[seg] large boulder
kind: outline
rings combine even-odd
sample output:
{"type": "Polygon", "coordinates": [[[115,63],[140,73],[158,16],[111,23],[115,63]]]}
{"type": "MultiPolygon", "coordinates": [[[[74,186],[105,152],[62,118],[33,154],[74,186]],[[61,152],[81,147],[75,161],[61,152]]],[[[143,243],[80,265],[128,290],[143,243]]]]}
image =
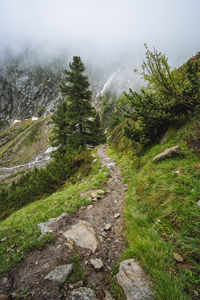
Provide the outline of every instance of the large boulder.
{"type": "Polygon", "coordinates": [[[93,228],[90,223],[89,223],[85,221],[79,221],[77,224],[73,225],[70,229],[63,233],[64,236],[68,239],[72,239],[76,244],[78,246],[89,249],[93,252],[95,252],[98,246],[98,242],[95,236],[95,233],[93,228]]]}
{"type": "Polygon", "coordinates": [[[183,156],[184,154],[181,148],[177,145],[176,146],[169,148],[168,148],[164,151],[156,156],[153,160],[153,162],[157,162],[164,159],[176,156],[183,156]]]}
{"type": "Polygon", "coordinates": [[[153,299],[153,297],[151,287],[151,283],[148,277],[143,270],[139,263],[134,259],[129,259],[120,263],[119,273],[117,275],[117,280],[119,284],[122,288],[127,298],[127,300],[144,300],[153,299]]]}

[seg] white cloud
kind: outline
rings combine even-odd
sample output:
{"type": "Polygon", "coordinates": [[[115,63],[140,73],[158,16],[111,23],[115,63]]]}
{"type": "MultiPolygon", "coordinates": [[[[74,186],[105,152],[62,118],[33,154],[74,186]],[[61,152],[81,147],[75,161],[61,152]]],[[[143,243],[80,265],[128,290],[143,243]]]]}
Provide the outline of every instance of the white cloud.
{"type": "Polygon", "coordinates": [[[95,61],[100,60],[118,60],[124,58],[131,58],[132,61],[140,61],[143,54],[143,44],[147,42],[150,46],[154,45],[158,49],[170,56],[172,63],[179,64],[200,50],[200,21],[199,17],[200,7],[200,0],[136,0],[0,0],[0,42],[2,46],[11,46],[17,48],[23,48],[26,44],[45,49],[56,51],[63,47],[71,51],[72,55],[82,55],[95,61]]]}

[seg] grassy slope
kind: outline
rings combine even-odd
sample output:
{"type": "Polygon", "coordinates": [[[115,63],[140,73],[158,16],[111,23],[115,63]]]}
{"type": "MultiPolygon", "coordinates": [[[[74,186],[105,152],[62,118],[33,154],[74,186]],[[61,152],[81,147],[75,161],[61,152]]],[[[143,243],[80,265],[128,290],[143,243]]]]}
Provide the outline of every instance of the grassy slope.
{"type": "Polygon", "coordinates": [[[6,128],[4,131],[0,132],[0,167],[4,166],[8,167],[13,166],[24,163],[30,161],[31,157],[36,155],[47,146],[48,142],[48,132],[44,133],[48,130],[47,123],[49,119],[49,115],[48,117],[34,121],[30,119],[21,121],[22,122],[17,123],[6,128]]]}
{"type": "Polygon", "coordinates": [[[91,189],[101,188],[106,182],[109,175],[108,171],[105,167],[100,170],[100,163],[96,163],[93,167],[91,174],[84,180],[80,183],[74,184],[66,183],[64,187],[60,190],[48,197],[41,199],[30,204],[17,211],[0,223],[0,240],[6,236],[6,240],[0,243],[0,272],[6,271],[14,264],[24,258],[28,250],[38,247],[42,247],[46,241],[52,240],[52,235],[41,235],[37,224],[45,221],[50,218],[56,217],[65,212],[72,213],[82,206],[87,204],[90,201],[80,198],[79,193],[91,189]]]}
{"type": "Polygon", "coordinates": [[[200,292],[199,266],[200,252],[200,239],[199,235],[200,221],[200,207],[196,204],[199,199],[200,181],[200,164],[197,155],[194,151],[187,149],[182,137],[187,133],[188,124],[177,132],[172,131],[169,140],[161,145],[156,145],[150,148],[144,155],[137,159],[132,150],[128,149],[120,151],[110,147],[108,151],[111,156],[117,160],[123,172],[125,180],[129,185],[128,195],[126,201],[125,216],[126,222],[126,233],[129,247],[125,253],[123,258],[137,257],[140,260],[147,272],[151,274],[156,292],[157,299],[195,299],[194,290],[200,292]],[[167,148],[179,144],[185,153],[185,158],[172,158],[161,161],[156,164],[151,161],[158,154],[167,148]],[[184,259],[184,263],[178,263],[173,257],[174,252],[179,253],[184,259]]]}

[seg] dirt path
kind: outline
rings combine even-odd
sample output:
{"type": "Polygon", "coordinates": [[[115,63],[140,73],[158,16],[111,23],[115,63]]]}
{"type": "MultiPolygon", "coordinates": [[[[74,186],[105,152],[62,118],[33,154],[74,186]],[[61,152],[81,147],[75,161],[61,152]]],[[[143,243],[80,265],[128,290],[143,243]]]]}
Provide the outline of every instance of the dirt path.
{"type": "Polygon", "coordinates": [[[106,193],[98,200],[90,205],[83,207],[74,214],[68,215],[58,222],[54,229],[55,237],[53,242],[46,245],[43,249],[34,251],[29,254],[26,259],[2,278],[0,280],[0,293],[8,295],[14,292],[19,293],[25,290],[27,295],[24,299],[33,299],[37,300],[48,299],[70,299],[70,293],[76,287],[82,286],[94,289],[98,299],[105,299],[105,294],[109,284],[108,277],[111,271],[112,266],[119,261],[119,258],[122,253],[125,246],[124,244],[122,231],[123,223],[122,213],[123,209],[123,203],[127,188],[123,183],[118,166],[106,155],[106,147],[102,146],[98,148],[98,153],[102,166],[107,166],[110,171],[110,175],[106,187],[106,193]],[[63,286],[44,279],[47,274],[58,266],[65,264],[69,264],[74,251],[78,252],[81,259],[79,263],[88,275],[86,282],[81,282],[71,285],[66,281],[63,286]],[[75,250],[63,234],[67,229],[81,220],[90,223],[94,230],[99,245],[95,253],[88,249],[79,247],[75,250]],[[101,259],[104,266],[100,271],[96,271],[89,261],[96,258],[101,259]],[[106,231],[104,227],[108,224],[112,225],[110,229],[106,231]],[[117,214],[121,214],[117,218],[117,214]]]}

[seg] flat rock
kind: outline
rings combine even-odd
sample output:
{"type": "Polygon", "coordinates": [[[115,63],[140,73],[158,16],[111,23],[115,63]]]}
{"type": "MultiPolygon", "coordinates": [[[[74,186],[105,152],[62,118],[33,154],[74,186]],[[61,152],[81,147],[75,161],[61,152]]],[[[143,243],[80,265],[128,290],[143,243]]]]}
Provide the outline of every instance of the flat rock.
{"type": "Polygon", "coordinates": [[[111,229],[112,225],[110,223],[108,224],[104,227],[105,232],[106,231],[109,231],[111,229]]]}
{"type": "Polygon", "coordinates": [[[176,146],[169,148],[168,148],[164,151],[156,156],[153,160],[153,162],[157,162],[161,160],[175,156],[183,156],[184,154],[181,148],[177,145],[176,146]]]}
{"type": "Polygon", "coordinates": [[[81,288],[74,289],[71,293],[71,298],[69,299],[74,300],[97,300],[96,296],[94,291],[88,288],[84,287],[79,287],[81,288]]]}
{"type": "Polygon", "coordinates": [[[93,252],[95,252],[97,248],[98,244],[98,242],[95,236],[95,233],[93,228],[90,223],[89,223],[85,221],[79,221],[77,224],[73,225],[70,229],[63,233],[63,234],[67,239],[70,238],[75,242],[77,246],[81,246],[80,247],[89,249],[93,252]]]}
{"type": "Polygon", "coordinates": [[[46,279],[53,281],[59,282],[60,283],[64,283],[64,282],[71,272],[73,267],[72,264],[69,264],[65,265],[59,266],[49,273],[45,278],[46,279]]]}
{"type": "Polygon", "coordinates": [[[67,216],[69,215],[66,213],[64,213],[59,216],[60,217],[55,218],[51,218],[46,221],[39,224],[38,223],[38,227],[39,227],[42,234],[48,233],[52,233],[53,231],[54,230],[50,227],[54,224],[60,220],[66,217],[67,216]]]}
{"type": "Polygon", "coordinates": [[[106,191],[99,189],[95,190],[90,190],[80,193],[80,197],[82,198],[83,197],[87,197],[85,196],[91,195],[92,197],[92,194],[102,195],[106,193],[104,192],[106,191]]]}
{"type": "Polygon", "coordinates": [[[101,270],[103,267],[103,263],[101,259],[90,259],[90,262],[92,266],[93,266],[95,270],[101,270]]]}
{"type": "Polygon", "coordinates": [[[122,288],[127,298],[127,300],[142,300],[153,299],[153,297],[151,287],[151,283],[149,279],[138,262],[134,259],[129,259],[120,263],[119,273],[117,275],[117,280],[119,284],[122,288]]]}
{"type": "Polygon", "coordinates": [[[116,219],[120,217],[120,213],[116,213],[114,216],[115,220],[116,219]]]}

